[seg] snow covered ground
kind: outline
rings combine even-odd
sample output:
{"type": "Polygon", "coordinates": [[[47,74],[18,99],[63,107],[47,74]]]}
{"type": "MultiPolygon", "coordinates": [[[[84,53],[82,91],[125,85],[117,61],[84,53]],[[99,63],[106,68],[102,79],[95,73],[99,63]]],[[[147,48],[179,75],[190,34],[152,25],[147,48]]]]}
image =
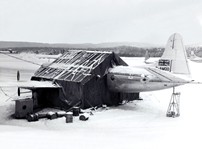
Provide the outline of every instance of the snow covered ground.
{"type": "MultiPolygon", "coordinates": [[[[198,149],[202,148],[201,138],[202,136],[202,107],[202,98],[200,93],[202,90],[202,85],[193,84],[189,84],[177,88],[177,91],[181,92],[181,103],[180,108],[181,112],[181,116],[177,118],[169,118],[165,116],[170,99],[172,89],[150,92],[141,93],[140,96],[145,100],[139,101],[134,101],[118,107],[111,107],[108,109],[99,109],[93,113],[89,120],[84,122],[78,120],[78,117],[74,117],[74,123],[70,124],[65,123],[65,119],[61,118],[53,120],[42,119],[36,122],[29,123],[25,120],[20,120],[12,119],[10,115],[14,113],[14,102],[8,96],[16,95],[17,87],[3,88],[0,92],[0,148],[5,149],[23,149],[27,148],[31,149],[50,148],[48,149],[63,148],[70,148],[79,149],[83,148],[94,149],[100,148],[111,149],[152,149],[191,148],[198,149]]],[[[0,55],[0,82],[11,81],[16,81],[16,71],[20,69],[22,80],[29,80],[33,73],[39,66],[21,61],[4,55],[0,55]]],[[[190,62],[191,71],[194,79],[198,81],[202,81],[202,73],[201,69],[202,64],[198,63],[190,62]]],[[[47,61],[46,59],[41,59],[40,56],[32,54],[22,54],[17,56],[36,62],[40,64],[47,61]]],[[[144,58],[125,58],[123,59],[131,65],[140,65],[144,60],[144,58]]]]}

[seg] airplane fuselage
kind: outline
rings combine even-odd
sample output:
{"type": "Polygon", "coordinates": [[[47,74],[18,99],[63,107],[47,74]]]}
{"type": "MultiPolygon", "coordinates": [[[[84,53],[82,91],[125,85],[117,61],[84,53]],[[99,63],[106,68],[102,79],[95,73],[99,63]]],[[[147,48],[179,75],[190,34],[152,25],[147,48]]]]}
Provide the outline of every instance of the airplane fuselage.
{"type": "Polygon", "coordinates": [[[109,89],[116,92],[125,92],[129,93],[140,92],[151,91],[165,89],[185,84],[186,83],[181,80],[173,82],[174,81],[167,81],[163,80],[157,76],[153,74],[144,68],[140,68],[125,66],[120,67],[112,68],[109,72],[107,76],[107,81],[109,89]]]}

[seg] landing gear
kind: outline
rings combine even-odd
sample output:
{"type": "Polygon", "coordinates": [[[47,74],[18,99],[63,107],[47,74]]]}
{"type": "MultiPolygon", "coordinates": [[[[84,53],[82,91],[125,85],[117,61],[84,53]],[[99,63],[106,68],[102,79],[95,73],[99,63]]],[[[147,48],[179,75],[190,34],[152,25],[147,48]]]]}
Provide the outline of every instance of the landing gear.
{"type": "Polygon", "coordinates": [[[173,87],[173,93],[172,93],[170,102],[168,108],[166,115],[168,117],[173,117],[173,118],[181,116],[180,115],[180,92],[175,93],[177,92],[175,92],[175,87],[173,87]]]}

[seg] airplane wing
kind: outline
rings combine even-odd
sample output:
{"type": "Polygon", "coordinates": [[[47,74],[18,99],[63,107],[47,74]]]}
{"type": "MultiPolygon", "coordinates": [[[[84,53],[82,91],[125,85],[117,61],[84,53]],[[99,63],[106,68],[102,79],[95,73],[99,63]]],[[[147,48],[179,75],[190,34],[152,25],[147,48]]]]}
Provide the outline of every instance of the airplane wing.
{"type": "Polygon", "coordinates": [[[26,82],[21,81],[18,81],[14,82],[0,82],[0,87],[15,87],[27,89],[42,88],[61,88],[60,86],[50,81],[24,81],[26,82]]]}

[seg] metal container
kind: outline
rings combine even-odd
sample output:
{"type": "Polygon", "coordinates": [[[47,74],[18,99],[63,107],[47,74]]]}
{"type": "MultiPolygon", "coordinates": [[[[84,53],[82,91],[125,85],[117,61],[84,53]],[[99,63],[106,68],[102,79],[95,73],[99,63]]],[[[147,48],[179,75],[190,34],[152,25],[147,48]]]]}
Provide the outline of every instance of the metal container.
{"type": "Polygon", "coordinates": [[[66,116],[66,123],[73,123],[73,113],[71,112],[67,112],[65,118],[66,116]]]}

